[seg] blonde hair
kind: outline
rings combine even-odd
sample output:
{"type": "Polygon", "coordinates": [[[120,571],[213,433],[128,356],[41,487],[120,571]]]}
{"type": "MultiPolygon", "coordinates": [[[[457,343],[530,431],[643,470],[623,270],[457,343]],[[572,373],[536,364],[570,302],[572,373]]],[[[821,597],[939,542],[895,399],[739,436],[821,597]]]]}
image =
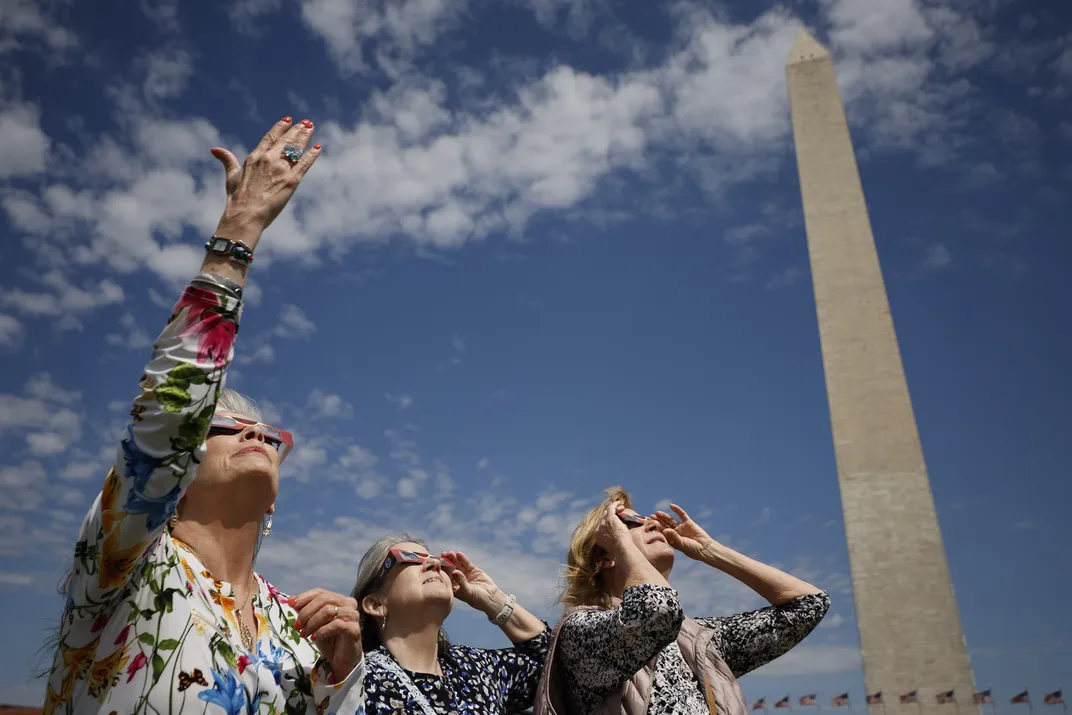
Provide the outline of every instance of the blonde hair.
{"type": "Polygon", "coordinates": [[[562,577],[565,584],[558,600],[567,608],[579,606],[598,606],[604,608],[611,608],[611,597],[605,588],[600,565],[606,554],[604,550],[596,544],[596,537],[600,521],[608,506],[614,501],[620,501],[625,508],[632,508],[631,498],[623,486],[614,486],[605,490],[603,503],[588,512],[574,531],[571,537],[565,570],[562,577]]]}

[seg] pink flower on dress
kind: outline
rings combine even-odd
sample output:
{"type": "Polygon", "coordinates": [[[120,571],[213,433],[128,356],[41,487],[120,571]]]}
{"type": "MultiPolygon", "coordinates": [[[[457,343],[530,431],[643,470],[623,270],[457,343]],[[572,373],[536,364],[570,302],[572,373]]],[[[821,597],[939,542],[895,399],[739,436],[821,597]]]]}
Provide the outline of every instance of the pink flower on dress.
{"type": "Polygon", "coordinates": [[[137,671],[144,667],[147,664],[148,660],[144,653],[139,652],[135,657],[128,667],[126,671],[128,675],[126,683],[130,683],[133,679],[137,671]]]}
{"type": "Polygon", "coordinates": [[[181,312],[183,308],[190,308],[186,318],[187,329],[201,321],[203,314],[207,311],[220,306],[218,297],[213,291],[193,286],[187,286],[172,312],[173,317],[181,312]]]}
{"type": "Polygon", "coordinates": [[[243,654],[237,659],[237,663],[239,670],[240,675],[244,673],[245,668],[253,662],[248,655],[243,654]]]}
{"type": "Polygon", "coordinates": [[[95,620],[91,629],[91,633],[96,633],[100,631],[108,622],[109,618],[109,614],[102,614],[95,620]]]}
{"type": "Polygon", "coordinates": [[[198,357],[199,361],[211,360],[216,368],[222,367],[226,363],[236,335],[236,325],[230,316],[216,314],[208,317],[196,326],[199,335],[198,350],[198,357]]]}
{"type": "Polygon", "coordinates": [[[217,294],[209,290],[193,286],[188,286],[173,310],[176,315],[184,309],[189,308],[185,318],[186,326],[181,332],[182,336],[191,333],[198,335],[198,359],[204,361],[211,360],[216,368],[222,367],[226,362],[235,338],[236,328],[234,315],[224,311],[217,294]]]}
{"type": "Polygon", "coordinates": [[[114,642],[114,645],[119,645],[126,642],[131,628],[132,627],[128,624],[121,630],[114,642]]]}

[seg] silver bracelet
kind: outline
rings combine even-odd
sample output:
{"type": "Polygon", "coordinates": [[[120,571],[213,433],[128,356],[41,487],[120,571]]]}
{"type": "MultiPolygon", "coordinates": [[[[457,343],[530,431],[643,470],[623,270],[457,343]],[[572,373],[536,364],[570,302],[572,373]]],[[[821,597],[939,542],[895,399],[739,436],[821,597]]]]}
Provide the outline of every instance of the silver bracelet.
{"type": "Polygon", "coordinates": [[[516,605],[516,597],[512,594],[510,594],[507,601],[497,615],[493,618],[489,619],[494,625],[501,627],[510,617],[516,605]]]}
{"type": "Polygon", "coordinates": [[[202,272],[191,282],[197,282],[206,283],[221,289],[232,294],[238,298],[242,298],[242,288],[236,281],[214,273],[202,272]]]}

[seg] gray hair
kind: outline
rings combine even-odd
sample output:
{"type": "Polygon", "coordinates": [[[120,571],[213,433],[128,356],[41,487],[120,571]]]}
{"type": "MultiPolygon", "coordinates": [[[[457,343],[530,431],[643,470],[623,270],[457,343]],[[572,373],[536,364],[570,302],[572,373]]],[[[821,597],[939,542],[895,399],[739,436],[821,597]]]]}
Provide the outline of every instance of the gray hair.
{"type": "MultiPolygon", "coordinates": [[[[385,535],[376,540],[363,556],[359,564],[356,582],[350,594],[358,603],[363,648],[365,653],[369,653],[382,645],[381,632],[381,624],[363,610],[362,603],[364,598],[376,592],[383,583],[379,578],[380,570],[391,549],[401,542],[415,543],[428,550],[428,546],[425,541],[406,532],[393,532],[385,535]]],[[[441,652],[450,647],[446,633],[441,627],[439,633],[439,648],[441,652]]]]}
{"type": "Polygon", "coordinates": [[[254,400],[230,388],[223,388],[220,392],[217,404],[217,411],[229,412],[240,415],[259,422],[262,420],[261,411],[254,400]]]}

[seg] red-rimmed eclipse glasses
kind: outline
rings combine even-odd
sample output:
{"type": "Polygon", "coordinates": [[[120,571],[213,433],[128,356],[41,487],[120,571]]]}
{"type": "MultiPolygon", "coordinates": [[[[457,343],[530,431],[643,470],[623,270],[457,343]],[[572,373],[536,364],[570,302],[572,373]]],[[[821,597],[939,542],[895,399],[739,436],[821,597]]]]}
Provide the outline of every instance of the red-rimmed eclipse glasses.
{"type": "Polygon", "coordinates": [[[249,419],[216,414],[213,418],[209,429],[209,436],[222,433],[235,434],[240,432],[249,426],[256,426],[263,435],[266,442],[275,448],[282,462],[293,448],[294,444],[291,433],[269,425],[249,419]]]}
{"type": "Polygon", "coordinates": [[[401,549],[391,549],[385,558],[376,580],[380,581],[389,573],[391,569],[400,564],[422,564],[430,558],[437,558],[444,566],[446,570],[451,570],[455,568],[454,564],[444,557],[434,557],[426,553],[401,549]]]}

